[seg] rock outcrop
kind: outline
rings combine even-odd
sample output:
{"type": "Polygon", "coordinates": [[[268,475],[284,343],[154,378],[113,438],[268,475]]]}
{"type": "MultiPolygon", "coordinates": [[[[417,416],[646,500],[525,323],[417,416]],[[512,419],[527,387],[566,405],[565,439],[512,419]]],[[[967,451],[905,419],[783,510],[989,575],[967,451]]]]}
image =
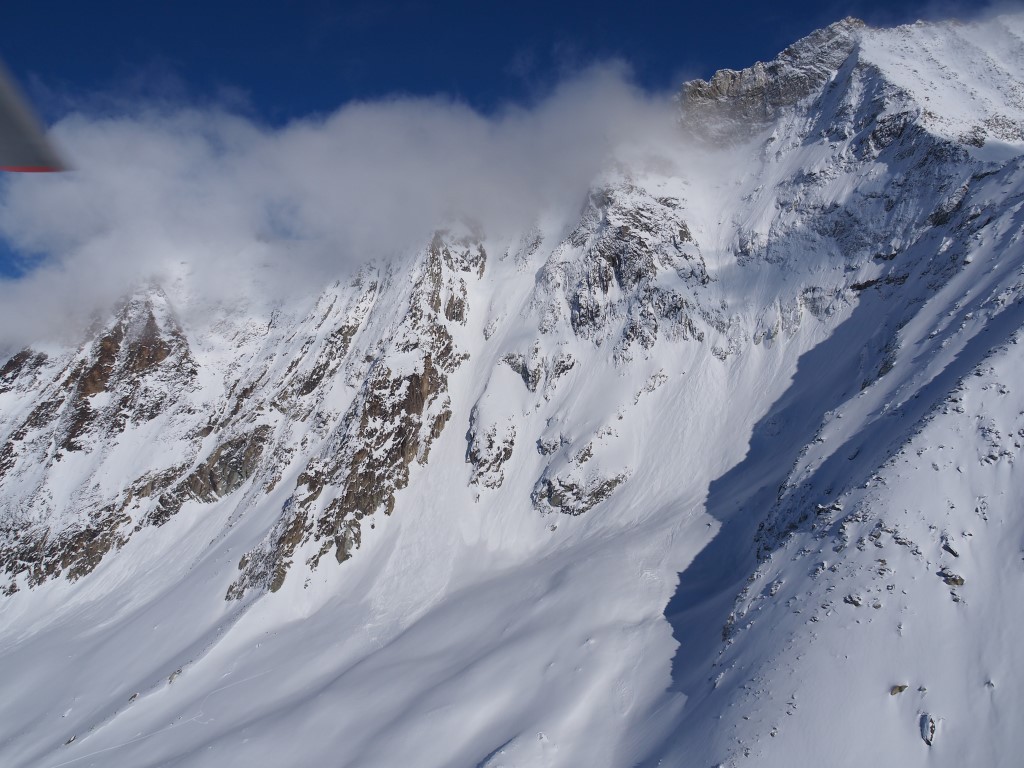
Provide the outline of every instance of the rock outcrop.
{"type": "Polygon", "coordinates": [[[856,49],[859,33],[865,26],[863,22],[851,17],[816,31],[785,49],[776,59],[766,63],[760,62],[741,70],[722,69],[715,73],[709,81],[699,80],[690,81],[683,86],[680,97],[683,124],[692,134],[716,141],[735,141],[747,138],[778,118],[784,109],[793,108],[802,100],[814,95],[832,78],[856,49]]]}

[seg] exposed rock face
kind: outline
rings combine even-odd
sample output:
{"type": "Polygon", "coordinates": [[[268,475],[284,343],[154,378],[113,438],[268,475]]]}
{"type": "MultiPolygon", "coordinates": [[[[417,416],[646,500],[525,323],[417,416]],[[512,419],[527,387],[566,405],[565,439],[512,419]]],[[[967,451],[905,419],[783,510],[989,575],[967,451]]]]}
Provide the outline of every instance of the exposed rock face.
{"type": "Polygon", "coordinates": [[[77,372],[63,383],[69,393],[62,409],[67,413],[61,447],[65,452],[82,450],[82,441],[91,431],[98,438],[113,432],[122,432],[128,423],[151,420],[164,409],[169,394],[162,385],[174,378],[179,386],[188,386],[195,372],[184,336],[172,321],[165,321],[165,328],[158,325],[151,299],[126,303],[115,323],[99,338],[77,372]],[[111,402],[98,406],[94,403],[95,395],[108,394],[111,402]],[[164,368],[157,367],[173,354],[175,358],[164,368]],[[91,428],[99,422],[99,433],[91,428]]]}
{"type": "Polygon", "coordinates": [[[553,454],[535,483],[531,493],[531,500],[535,509],[543,513],[556,511],[575,516],[583,514],[607,499],[629,478],[633,471],[630,466],[621,466],[621,459],[616,456],[616,447],[620,436],[616,429],[607,425],[600,428],[593,436],[574,451],[572,442],[560,435],[557,442],[540,440],[541,454],[553,454]]]}
{"type": "Polygon", "coordinates": [[[933,746],[935,738],[937,733],[940,720],[927,713],[923,713],[920,717],[920,731],[922,740],[930,747],[933,746]]]}
{"type": "MultiPolygon", "coordinates": [[[[216,447],[204,460],[173,488],[160,495],[156,509],[146,518],[147,522],[160,524],[179,511],[185,501],[211,502],[234,492],[254,475],[273,430],[267,425],[261,425],[252,432],[232,438],[216,447]]],[[[151,495],[153,484],[149,483],[138,495],[151,495]]]]}
{"type": "MultiPolygon", "coordinates": [[[[196,390],[199,372],[184,337],[159,294],[129,302],[117,319],[72,360],[55,361],[28,349],[12,357],[0,372],[0,392],[43,387],[22,420],[9,430],[0,457],[0,478],[31,461],[54,464],[70,452],[93,456],[102,440],[119,440],[148,420],[174,423],[182,449],[160,466],[147,466],[113,496],[98,481],[71,505],[79,522],[8,536],[6,568],[14,576],[41,558],[47,565],[32,565],[35,580],[67,571],[81,576],[143,526],[165,523],[188,503],[202,504],[274,490],[292,459],[313,451],[265,541],[242,559],[240,575],[228,593],[237,598],[252,588],[278,589],[300,548],[311,567],[332,551],[339,562],[347,559],[362,541],[362,520],[380,511],[390,514],[413,466],[427,462],[431,445],[453,416],[448,380],[466,358],[452,336],[471,320],[471,284],[483,277],[487,256],[481,243],[438,235],[424,253],[410,294],[396,303],[396,278],[366,270],[350,285],[330,288],[295,331],[270,323],[262,333],[266,350],[227,374],[223,393],[191,403],[181,395],[196,390]],[[392,328],[386,338],[358,339],[368,322],[392,328]],[[274,347],[295,349],[284,357],[274,347]]],[[[577,226],[540,267],[531,306],[539,319],[535,341],[500,358],[542,402],[552,401],[562,383],[579,375],[577,354],[551,341],[563,332],[608,349],[619,366],[649,356],[658,342],[700,342],[713,333],[712,353],[723,361],[743,347],[738,322],[724,302],[709,301],[713,278],[684,214],[685,202],[618,177],[590,194],[577,226]]],[[[467,451],[472,486],[500,489],[517,440],[529,439],[547,459],[529,497],[537,510],[582,514],[608,498],[629,477],[630,469],[601,457],[610,451],[607,431],[580,445],[560,435],[523,436],[500,395],[485,395],[468,416],[467,451]]],[[[687,86],[683,105],[735,122],[765,121],[821,88],[853,50],[860,25],[850,19],[799,42],[772,63],[687,86]]],[[[804,309],[824,317],[843,301],[842,293],[808,285],[797,298],[766,310],[753,342],[766,344],[798,327],[804,309]]],[[[736,246],[739,262],[777,264],[786,232],[741,232],[736,246]]],[[[812,221],[821,238],[855,239],[863,229],[855,218],[829,208],[812,221]]],[[[876,153],[906,135],[910,119],[894,122],[890,109],[872,133],[876,153]]],[[[954,191],[939,216],[948,225],[958,216],[967,193],[954,191]]],[[[540,234],[525,238],[515,260],[525,266],[543,244],[540,234]]],[[[810,176],[791,182],[794,197],[828,183],[829,179],[810,176]]],[[[866,241],[855,246],[864,253],[885,252],[886,245],[866,241]]],[[[31,519],[53,518],[42,501],[31,519]]],[[[238,341],[250,344],[254,330],[239,328],[238,341]]],[[[855,291],[888,284],[874,279],[855,291]]]]}
{"type": "Polygon", "coordinates": [[[504,481],[503,465],[511,458],[515,444],[516,430],[513,422],[507,421],[503,424],[482,425],[479,405],[472,410],[470,417],[470,428],[467,434],[468,447],[466,460],[472,465],[471,484],[492,488],[499,488],[504,481]]]}
{"type": "Polygon", "coordinates": [[[858,43],[858,33],[865,26],[861,20],[849,18],[815,32],[784,50],[775,60],[738,71],[727,69],[717,71],[710,81],[696,80],[684,84],[680,98],[684,124],[696,134],[715,140],[742,138],[756,132],[779,117],[781,110],[795,106],[800,101],[817,93],[822,86],[834,77],[836,72],[848,59],[858,43]]]}
{"type": "Polygon", "coordinates": [[[429,248],[408,301],[407,310],[383,354],[373,362],[359,392],[325,449],[299,477],[295,494],[287,503],[281,519],[259,547],[244,556],[238,565],[242,573],[228,591],[228,598],[241,598],[251,587],[279,590],[299,547],[311,543],[308,565],[313,568],[333,549],[337,563],[348,559],[361,542],[362,520],[381,511],[389,516],[395,507],[395,494],[407,485],[412,462],[426,464],[432,442],[441,434],[452,415],[447,391],[448,379],[466,357],[456,349],[445,322],[465,323],[465,305],[455,314],[441,309],[465,298],[465,280],[457,273],[474,272],[481,276],[485,257],[481,248],[452,247],[438,235],[429,248]],[[387,362],[392,355],[407,359],[401,370],[395,370],[387,362]]]}
{"type": "MultiPolygon", "coordinates": [[[[22,420],[12,423],[0,454],[0,480],[10,487],[38,488],[46,477],[62,474],[71,454],[93,452],[98,447],[165,414],[169,410],[180,413],[188,408],[175,398],[192,388],[196,371],[187,342],[167,306],[165,297],[158,291],[125,303],[113,323],[69,360],[49,360],[45,355],[23,351],[7,362],[0,377],[5,393],[33,397],[37,403],[22,420]]],[[[47,494],[26,495],[26,504],[0,518],[0,560],[12,581],[8,589],[14,589],[18,574],[27,573],[29,585],[65,573],[73,580],[90,572],[111,548],[122,546],[131,535],[131,517],[124,513],[125,499],[104,502],[92,487],[73,488],[71,516],[65,521],[47,494]]]]}
{"type": "Polygon", "coordinates": [[[49,529],[41,525],[26,528],[20,523],[11,524],[6,522],[0,528],[0,537],[3,541],[0,552],[4,565],[4,570],[10,581],[3,591],[6,595],[18,591],[17,578],[24,574],[30,587],[40,584],[46,579],[64,574],[70,579],[74,580],[91,572],[110,549],[122,546],[130,534],[123,529],[131,519],[108,508],[96,511],[74,526],[60,531],[51,539],[49,529]]]}
{"type": "Polygon", "coordinates": [[[671,339],[704,338],[694,319],[699,303],[696,299],[711,281],[703,257],[680,211],[680,201],[669,197],[656,197],[627,183],[614,189],[608,188],[592,193],[579,225],[540,273],[538,301],[544,308],[541,331],[548,332],[567,315],[575,335],[601,344],[610,341],[618,358],[630,359],[634,347],[649,351],[661,333],[671,339]],[[662,281],[659,276],[671,273],[677,280],[662,281]]]}
{"type": "Polygon", "coordinates": [[[534,346],[529,359],[525,355],[518,353],[509,353],[502,359],[513,371],[519,375],[530,392],[535,392],[542,379],[543,371],[539,359],[539,346],[534,346]]]}
{"type": "Polygon", "coordinates": [[[16,382],[24,373],[38,370],[47,361],[47,356],[42,353],[38,353],[25,349],[12,356],[0,370],[0,394],[10,391],[16,382]]]}
{"type": "Polygon", "coordinates": [[[165,524],[187,504],[208,504],[243,492],[259,496],[274,489],[292,456],[317,438],[325,447],[307,463],[280,520],[263,545],[245,558],[245,568],[230,594],[240,597],[249,585],[278,589],[297,546],[312,541],[318,549],[308,559],[313,566],[332,549],[340,563],[360,544],[362,519],[379,511],[389,515],[414,463],[426,464],[431,445],[452,417],[447,378],[464,360],[447,328],[464,325],[468,319],[467,281],[482,277],[487,255],[478,243],[449,241],[439,234],[423,255],[418,280],[404,300],[406,308],[386,346],[375,338],[353,355],[352,345],[368,317],[394,316],[395,305],[377,303],[382,281],[372,269],[358,275],[352,285],[330,288],[297,329],[275,328],[273,318],[265,330],[240,327],[234,338],[251,348],[251,338],[298,350],[289,356],[257,354],[253,363],[228,371],[223,392],[210,398],[197,392],[195,406],[188,395],[199,388],[197,365],[162,293],[145,291],[127,303],[113,322],[72,358],[55,360],[29,349],[14,355],[0,371],[0,392],[19,396],[32,406],[8,430],[0,455],[0,480],[22,486],[32,505],[19,513],[4,515],[0,529],[0,558],[15,590],[19,574],[27,573],[29,585],[63,574],[75,579],[91,571],[111,549],[122,547],[141,527],[165,524]],[[133,469],[118,469],[121,486],[117,492],[102,491],[106,441],[115,447],[145,431],[150,420],[168,428],[176,445],[164,465],[143,460],[134,481],[122,478],[133,469]],[[70,500],[57,507],[34,491],[63,471],[62,457],[77,452],[99,462],[93,480],[81,485],[70,500]],[[356,385],[358,394],[334,417],[326,401],[341,388],[356,385]]]}
{"type": "Polygon", "coordinates": [[[48,766],[99,754],[125,765],[256,755],[292,741],[294,722],[308,722],[309,762],[415,764],[426,733],[441,733],[427,757],[438,765],[809,764],[830,751],[837,721],[887,738],[884,753],[868,738],[843,743],[857,764],[913,763],[930,746],[979,766],[1020,739],[999,725],[1006,673],[1024,664],[1005,606],[1020,604],[1020,584],[1004,570],[1019,564],[1021,477],[1014,464],[1024,446],[1022,377],[1024,145],[1009,145],[1023,113],[1021,19],[990,56],[979,56],[978,31],[917,25],[887,34],[846,21],[799,43],[774,62],[687,86],[685,127],[731,143],[678,152],[694,161],[609,169],[596,180],[568,227],[547,220],[516,235],[442,233],[402,260],[365,263],[317,295],[259,310],[243,302],[194,324],[178,323],[159,290],[142,290],[77,348],[23,349],[0,364],[0,615],[0,677],[21,695],[0,712],[0,762],[48,766]],[[165,731],[212,695],[216,726],[165,731]],[[278,719],[282,698],[248,706],[254,689],[285,692],[293,716],[278,719]],[[818,713],[822,690],[846,690],[840,713],[818,713]],[[61,685],[36,692],[32,671],[45,666],[61,685]],[[365,706],[376,726],[330,713],[365,706]],[[489,696],[495,680],[511,695],[489,696]]]}
{"type": "Polygon", "coordinates": [[[601,502],[609,498],[618,486],[628,478],[625,473],[609,477],[591,477],[580,483],[558,477],[552,479],[542,478],[531,497],[536,507],[542,509],[544,505],[554,510],[571,515],[582,515],[601,502]]]}
{"type": "MultiPolygon", "coordinates": [[[[10,575],[31,571],[35,580],[65,572],[81,575],[143,526],[165,523],[185,507],[232,499],[240,513],[284,482],[294,489],[262,543],[246,555],[230,595],[280,587],[299,551],[311,567],[331,552],[342,562],[360,545],[366,517],[391,513],[415,466],[426,464],[432,444],[453,418],[464,424],[470,485],[501,489],[525,439],[544,458],[528,496],[536,510],[582,514],[610,497],[632,474],[625,462],[614,458],[614,429],[569,437],[556,426],[528,429],[517,422],[587,375],[577,340],[607,352],[620,371],[650,358],[659,344],[702,344],[717,361],[727,362],[751,344],[768,348],[796,335],[806,315],[826,323],[863,294],[896,295],[909,280],[925,279],[937,289],[963,266],[956,257],[908,262],[905,254],[922,236],[924,224],[968,237],[990,221],[973,197],[977,176],[964,177],[965,149],[927,133],[905,92],[879,80],[875,69],[858,58],[864,25],[849,18],[798,42],[772,62],[685,85],[682,100],[684,128],[739,139],[769,122],[785,122],[793,135],[770,141],[775,153],[798,153],[812,135],[835,155],[827,166],[804,166],[772,183],[778,214],[767,226],[751,217],[735,222],[729,257],[742,270],[798,270],[807,252],[828,254],[841,272],[802,278],[756,312],[752,331],[746,328],[746,306],[730,307],[688,220],[689,202],[676,192],[664,194],[626,175],[610,174],[588,195],[575,228],[557,245],[531,231],[508,254],[509,262],[537,274],[524,321],[536,326],[502,348],[497,364],[520,379],[527,399],[513,404],[491,369],[482,395],[460,415],[451,402],[449,380],[469,354],[458,346],[475,317],[471,299],[488,263],[483,245],[473,239],[437,235],[414,267],[414,281],[367,266],[350,284],[331,286],[305,317],[237,329],[229,342],[247,350],[223,375],[221,391],[200,387],[198,365],[162,294],[141,294],[77,353],[59,360],[29,349],[14,355],[0,371],[0,392],[26,403],[0,434],[0,480],[32,502],[6,518],[5,567],[10,575]],[[177,442],[173,454],[133,468],[117,490],[108,487],[102,467],[75,479],[72,497],[53,504],[39,493],[70,455],[98,462],[104,443],[153,440],[155,434],[177,442]],[[886,187],[830,198],[839,177],[867,173],[877,163],[894,169],[886,187]],[[922,221],[918,189],[943,191],[922,221]]],[[[757,541],[765,554],[809,521],[782,502],[765,519],[757,541]]],[[[873,342],[884,354],[860,378],[864,388],[889,373],[898,350],[895,320],[873,342]]],[[[498,327],[493,320],[482,329],[487,342],[498,327]]]]}
{"type": "Polygon", "coordinates": [[[23,488],[25,507],[0,517],[0,558],[15,590],[19,574],[26,574],[29,586],[62,574],[74,579],[89,573],[111,549],[122,547],[141,527],[164,524],[188,502],[208,503],[230,496],[259,476],[267,490],[275,485],[290,452],[278,442],[270,413],[285,411],[297,419],[307,418],[323,397],[324,381],[345,359],[352,339],[372,303],[378,285],[360,278],[356,281],[353,301],[346,307],[330,296],[307,321],[314,335],[289,362],[283,381],[267,389],[268,370],[240,371],[221,404],[197,395],[199,370],[184,335],[160,290],[148,290],[126,303],[112,323],[71,358],[55,359],[26,350],[11,358],[0,373],[0,389],[37,402],[20,421],[10,424],[0,458],[0,480],[8,489],[23,488]],[[114,492],[104,491],[107,455],[145,435],[157,451],[153,460],[134,450],[132,461],[115,464],[119,484],[114,492]],[[64,482],[61,477],[74,469],[67,456],[80,453],[95,467],[91,479],[75,481],[70,498],[57,502],[38,489],[64,482]],[[159,447],[165,443],[173,447],[162,466],[159,447]]]}

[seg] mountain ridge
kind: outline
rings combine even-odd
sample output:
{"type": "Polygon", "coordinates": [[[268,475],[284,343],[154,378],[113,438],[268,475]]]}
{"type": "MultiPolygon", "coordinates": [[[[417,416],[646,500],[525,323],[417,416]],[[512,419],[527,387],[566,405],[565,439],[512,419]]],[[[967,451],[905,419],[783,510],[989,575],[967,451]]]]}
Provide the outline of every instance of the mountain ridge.
{"type": "Polygon", "coordinates": [[[303,306],[279,306],[270,316],[228,310],[204,325],[181,322],[172,287],[144,289],[80,347],[17,353],[0,371],[0,551],[6,575],[0,661],[20,704],[6,703],[0,750],[12,764],[235,764],[272,760],[369,765],[792,764],[794,758],[834,764],[998,762],[1017,742],[995,724],[1020,708],[1019,653],[1011,646],[1021,567],[1010,551],[1020,526],[998,494],[1014,496],[1017,431],[1012,348],[1020,333],[1024,141],[1013,138],[1022,114],[1009,64],[1024,55],[1021,15],[960,27],[940,23],[874,31],[848,19],[803,39],[773,62],[683,87],[682,124],[702,110],[711,132],[668,170],[617,167],[599,179],[566,232],[529,232],[507,243],[459,227],[440,232],[408,262],[363,264],[303,306]],[[910,49],[920,71],[897,77],[891,62],[910,49]],[[965,65],[955,73],[928,63],[938,49],[965,65]],[[977,44],[985,34],[1003,41],[986,63],[977,44]],[[970,630],[978,620],[1001,629],[988,639],[970,630]],[[946,443],[957,446],[951,459],[930,459],[946,443]],[[853,690],[840,705],[828,691],[853,690]]]}

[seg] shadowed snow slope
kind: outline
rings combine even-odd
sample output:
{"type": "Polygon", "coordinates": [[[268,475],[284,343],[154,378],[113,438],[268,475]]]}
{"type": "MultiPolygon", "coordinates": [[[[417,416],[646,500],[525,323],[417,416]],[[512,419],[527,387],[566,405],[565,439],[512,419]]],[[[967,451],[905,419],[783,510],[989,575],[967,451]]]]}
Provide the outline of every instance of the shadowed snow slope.
{"type": "Polygon", "coordinates": [[[334,766],[1003,765],[1023,751],[1022,702],[1024,557],[1023,482],[1014,464],[1024,442],[1024,370],[1017,350],[1024,323],[1024,17],[1009,15],[974,24],[924,24],[879,31],[848,19],[798,42],[773,62],[684,87],[678,141],[621,151],[568,227],[544,223],[509,240],[450,223],[408,258],[362,264],[319,295],[266,312],[243,303],[194,312],[186,282],[141,286],[79,346],[24,349],[0,369],[0,681],[0,763],[12,766],[329,765],[334,766]]]}

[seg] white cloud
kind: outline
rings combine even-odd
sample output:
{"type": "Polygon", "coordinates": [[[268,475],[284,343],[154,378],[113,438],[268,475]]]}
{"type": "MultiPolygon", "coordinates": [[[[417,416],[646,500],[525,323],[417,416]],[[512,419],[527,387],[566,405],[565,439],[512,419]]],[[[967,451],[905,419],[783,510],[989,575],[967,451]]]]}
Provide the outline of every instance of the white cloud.
{"type": "Polygon", "coordinates": [[[262,269],[264,287],[311,292],[356,261],[405,253],[425,243],[434,229],[456,219],[471,222],[491,238],[509,236],[532,225],[540,214],[575,214],[595,176],[627,145],[657,146],[676,130],[671,99],[635,89],[619,66],[596,67],[561,84],[545,99],[532,107],[509,107],[489,117],[451,100],[402,98],[348,104],[327,117],[304,119],[275,130],[218,109],[145,109],[123,116],[72,114],[53,127],[54,137],[78,169],[67,174],[7,177],[0,193],[0,235],[18,252],[45,254],[44,264],[22,279],[0,282],[0,346],[18,345],[80,329],[87,316],[105,308],[139,282],[187,272],[190,292],[215,301],[256,289],[250,277],[262,269]]]}

